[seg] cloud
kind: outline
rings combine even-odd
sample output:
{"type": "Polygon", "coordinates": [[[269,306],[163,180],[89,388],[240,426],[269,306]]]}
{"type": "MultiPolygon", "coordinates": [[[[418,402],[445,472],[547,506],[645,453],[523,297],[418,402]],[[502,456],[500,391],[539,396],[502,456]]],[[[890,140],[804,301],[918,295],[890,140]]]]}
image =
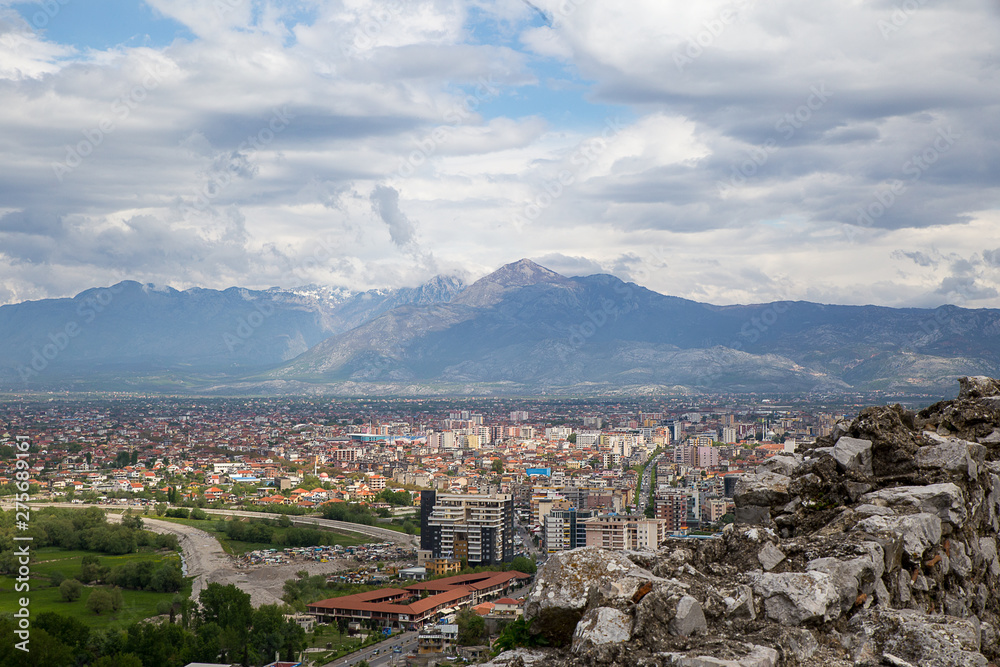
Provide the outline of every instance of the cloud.
{"type": "Polygon", "coordinates": [[[960,297],[977,306],[997,306],[999,251],[981,249],[1000,224],[1000,87],[996,84],[1000,14],[972,0],[923,4],[900,19],[891,3],[708,0],[704,2],[531,0],[549,20],[522,1],[358,0],[330,3],[152,0],[148,4],[191,30],[168,45],[87,49],[52,42],[6,4],[0,10],[0,131],[5,149],[0,168],[0,301],[69,294],[124,277],[177,287],[330,283],[357,289],[416,284],[445,269],[478,274],[525,255],[566,274],[608,272],[670,294],[724,303],[803,298],[840,303],[933,304],[960,297]]]}
{"type": "Polygon", "coordinates": [[[379,184],[372,192],[371,197],[373,209],[387,226],[393,243],[398,247],[405,248],[414,242],[416,230],[414,225],[399,208],[399,194],[397,190],[379,184]]]}

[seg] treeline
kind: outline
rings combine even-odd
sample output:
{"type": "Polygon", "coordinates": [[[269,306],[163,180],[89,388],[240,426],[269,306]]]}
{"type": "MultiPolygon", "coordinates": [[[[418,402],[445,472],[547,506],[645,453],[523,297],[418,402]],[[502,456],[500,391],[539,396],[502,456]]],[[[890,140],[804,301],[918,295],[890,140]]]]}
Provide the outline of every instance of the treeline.
{"type": "Polygon", "coordinates": [[[282,521],[277,524],[264,520],[254,519],[247,521],[232,520],[219,523],[220,528],[230,540],[254,543],[274,544],[286,547],[303,547],[335,544],[338,536],[326,531],[311,528],[292,526],[286,516],[282,517],[282,521]]]}
{"type": "Polygon", "coordinates": [[[341,521],[365,525],[375,525],[379,517],[387,517],[391,515],[389,511],[384,509],[379,511],[373,510],[367,506],[356,503],[327,503],[322,506],[322,515],[325,519],[341,521]]]}
{"type": "MultiPolygon", "coordinates": [[[[33,509],[26,530],[18,531],[19,535],[32,537],[32,548],[57,547],[62,549],[95,551],[111,555],[134,553],[143,547],[178,550],[179,544],[176,535],[159,535],[143,529],[143,523],[140,516],[126,512],[120,524],[109,524],[102,509],[92,507],[81,510],[53,508],[33,509]]],[[[5,556],[12,554],[14,547],[15,510],[0,511],[0,572],[7,572],[5,556]]]]}
{"type": "Polygon", "coordinates": [[[84,584],[102,583],[132,590],[143,590],[163,593],[180,591],[184,584],[183,576],[179,562],[172,560],[162,562],[158,564],[151,561],[134,561],[125,563],[112,569],[101,565],[97,556],[90,555],[82,557],[81,572],[76,579],[84,584]]]}
{"type": "MultiPolygon", "coordinates": [[[[0,642],[0,667],[37,665],[47,667],[182,667],[190,663],[223,663],[257,667],[272,662],[277,654],[283,660],[291,661],[306,646],[305,633],[297,624],[284,618],[284,611],[279,605],[266,605],[256,609],[251,606],[250,595],[233,586],[210,583],[200,595],[201,610],[191,601],[178,602],[179,614],[171,613],[171,622],[153,623],[140,621],[124,630],[92,630],[77,619],[50,612],[43,613],[32,619],[29,654],[16,650],[13,641],[0,642]]],[[[0,635],[14,637],[15,620],[8,615],[0,617],[0,635]]]]}

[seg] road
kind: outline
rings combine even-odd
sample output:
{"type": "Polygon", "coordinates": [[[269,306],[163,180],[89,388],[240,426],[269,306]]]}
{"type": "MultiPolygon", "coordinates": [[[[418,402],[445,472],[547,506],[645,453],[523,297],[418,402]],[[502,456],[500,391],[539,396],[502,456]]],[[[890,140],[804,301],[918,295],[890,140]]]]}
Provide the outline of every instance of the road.
{"type": "MultiPolygon", "coordinates": [[[[201,591],[211,582],[225,583],[238,583],[241,574],[237,571],[217,540],[209,533],[189,526],[143,517],[144,528],[157,533],[177,535],[182,551],[187,576],[195,577],[192,588],[191,599],[197,600],[201,591]]],[[[239,587],[249,593],[255,606],[282,602],[262,589],[258,589],[255,595],[253,590],[247,590],[248,586],[239,587]]],[[[121,515],[107,513],[109,522],[120,522],[121,515]]]]}
{"type": "Polygon", "coordinates": [[[404,664],[404,656],[411,651],[416,652],[418,632],[405,632],[375,646],[358,651],[328,663],[322,667],[348,667],[362,660],[367,660],[372,667],[391,667],[404,664]],[[401,653],[393,653],[392,648],[398,645],[401,649],[401,653]],[[378,655],[374,654],[375,649],[379,651],[378,655]]]}
{"type": "MultiPolygon", "coordinates": [[[[391,541],[412,548],[417,548],[419,544],[417,537],[389,529],[379,527],[325,519],[316,517],[298,516],[288,515],[293,524],[308,525],[335,530],[354,532],[383,541],[391,541]]],[[[235,516],[253,518],[273,518],[277,515],[235,510],[227,510],[205,509],[205,513],[227,516],[235,516]]]]}

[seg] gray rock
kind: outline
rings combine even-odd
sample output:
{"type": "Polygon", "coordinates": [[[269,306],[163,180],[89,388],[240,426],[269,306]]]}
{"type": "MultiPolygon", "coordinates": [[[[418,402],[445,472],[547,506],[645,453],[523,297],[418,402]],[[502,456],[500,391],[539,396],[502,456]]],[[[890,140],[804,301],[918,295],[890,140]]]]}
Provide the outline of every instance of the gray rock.
{"type": "Polygon", "coordinates": [[[746,645],[745,654],[739,657],[727,658],[704,656],[688,656],[684,654],[672,653],[659,654],[667,660],[666,664],[678,667],[778,667],[780,654],[774,649],[757,645],[746,645]]]}
{"type": "Polygon", "coordinates": [[[789,502],[790,498],[788,491],[791,478],[785,475],[764,471],[745,476],[738,481],[734,495],[734,501],[737,508],[751,506],[764,506],[783,505],[789,502]]]}
{"type": "Polygon", "coordinates": [[[746,506],[744,507],[736,507],[734,515],[735,519],[735,523],[749,525],[767,525],[771,523],[770,507],[766,506],[746,506]]]}
{"type": "Polygon", "coordinates": [[[874,543],[869,542],[869,555],[845,561],[830,557],[811,560],[807,565],[807,570],[811,572],[822,572],[829,575],[839,597],[842,613],[849,612],[862,592],[869,596],[873,591],[875,580],[880,580],[884,570],[884,561],[881,547],[874,543]]]}
{"type": "Polygon", "coordinates": [[[953,539],[950,543],[950,568],[963,578],[967,577],[971,574],[973,566],[972,560],[967,554],[965,544],[953,539]]]}
{"type": "Polygon", "coordinates": [[[978,438],[978,441],[983,444],[996,444],[1000,443],[1000,429],[994,429],[994,431],[988,435],[984,437],[978,438]]]}
{"type": "Polygon", "coordinates": [[[625,613],[616,609],[607,607],[598,607],[587,612],[576,626],[572,642],[572,652],[577,653],[602,645],[620,643],[630,639],[632,628],[632,617],[625,613]]]}
{"type": "Polygon", "coordinates": [[[887,507],[883,507],[871,504],[862,504],[854,508],[854,511],[861,516],[872,516],[876,515],[883,516],[890,516],[895,514],[895,511],[887,507]]]}
{"type": "Polygon", "coordinates": [[[838,593],[830,575],[816,571],[804,573],[795,572],[781,573],[765,573],[755,576],[753,583],[754,593],[763,599],[765,611],[768,618],[782,625],[790,626],[799,625],[808,621],[829,621],[838,618],[841,612],[838,593]]]}
{"type": "Polygon", "coordinates": [[[983,559],[989,568],[992,575],[996,576],[1000,576],[1000,562],[997,551],[996,540],[993,536],[981,537],[978,542],[979,548],[979,554],[983,559]]]}
{"type": "Polygon", "coordinates": [[[942,521],[946,521],[957,527],[961,526],[966,517],[965,499],[961,489],[953,483],[942,483],[923,486],[906,486],[887,488],[866,494],[862,498],[863,502],[877,504],[880,500],[890,507],[899,506],[913,506],[921,511],[936,514],[942,521]]]}
{"type": "Polygon", "coordinates": [[[986,449],[983,445],[969,442],[956,438],[945,438],[932,432],[925,432],[923,437],[937,444],[921,447],[916,454],[916,461],[919,468],[924,469],[939,469],[944,471],[966,475],[971,480],[975,480],[985,459],[986,449]]]}
{"type": "Polygon", "coordinates": [[[617,606],[624,607],[632,605],[632,596],[641,585],[647,582],[660,583],[664,580],[637,566],[622,552],[601,549],[596,547],[586,547],[552,554],[539,571],[536,580],[525,602],[525,615],[527,619],[535,619],[531,629],[565,641],[570,640],[578,623],[587,609],[602,606],[617,606]]]}
{"type": "Polygon", "coordinates": [[[737,588],[734,595],[723,599],[726,608],[725,612],[726,616],[739,617],[745,617],[751,620],[756,619],[756,608],[754,602],[753,590],[748,586],[740,584],[737,588]]]}
{"type": "Polygon", "coordinates": [[[841,436],[832,449],[832,456],[837,461],[838,467],[842,472],[853,472],[862,474],[869,477],[873,474],[872,465],[872,441],[845,436],[841,436]]]}
{"type": "Polygon", "coordinates": [[[775,568],[781,561],[785,559],[785,554],[776,546],[768,542],[758,554],[758,560],[765,571],[769,571],[775,568]]]}
{"type": "Polygon", "coordinates": [[[958,378],[960,388],[958,398],[976,399],[1000,395],[1000,381],[986,376],[969,376],[958,378]]]}
{"type": "Polygon", "coordinates": [[[887,533],[901,537],[904,549],[915,561],[920,559],[926,550],[940,541],[942,534],[941,520],[937,515],[928,513],[921,513],[912,515],[898,516],[872,516],[858,522],[854,530],[867,532],[871,534],[887,533]]]}
{"type": "Polygon", "coordinates": [[[757,473],[766,472],[775,473],[790,477],[803,462],[803,457],[801,454],[789,453],[779,453],[767,459],[757,467],[757,473]]]}
{"type": "Polygon", "coordinates": [[[519,648],[509,651],[505,651],[493,658],[488,663],[483,663],[478,667],[528,667],[541,666],[551,662],[552,655],[547,651],[532,649],[519,648]]]}
{"type": "Polygon", "coordinates": [[[812,632],[806,629],[791,629],[787,632],[784,644],[787,653],[793,656],[802,664],[807,664],[819,648],[819,644],[812,632]]]}
{"type": "Polygon", "coordinates": [[[860,664],[872,664],[871,656],[878,660],[888,654],[913,665],[922,665],[938,667],[985,667],[989,663],[980,652],[980,638],[978,622],[973,619],[964,619],[941,615],[930,616],[915,610],[874,608],[863,614],[858,614],[852,619],[850,627],[857,631],[855,644],[857,648],[854,657],[860,664]]]}
{"type": "Polygon", "coordinates": [[[684,596],[678,603],[675,615],[668,627],[670,634],[677,636],[686,637],[696,633],[706,633],[708,626],[701,605],[693,596],[684,596]]]}

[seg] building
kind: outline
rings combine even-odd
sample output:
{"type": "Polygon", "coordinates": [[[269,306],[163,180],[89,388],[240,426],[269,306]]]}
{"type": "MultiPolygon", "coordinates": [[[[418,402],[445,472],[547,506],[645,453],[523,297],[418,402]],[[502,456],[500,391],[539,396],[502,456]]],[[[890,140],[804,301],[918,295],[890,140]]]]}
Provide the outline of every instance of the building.
{"type": "Polygon", "coordinates": [[[462,570],[461,559],[453,559],[438,558],[426,562],[426,569],[431,575],[436,576],[452,574],[457,574],[462,570]]]}
{"type": "Polygon", "coordinates": [[[544,518],[544,528],[542,537],[543,547],[547,553],[551,553],[573,549],[587,545],[585,521],[598,516],[598,512],[594,510],[578,510],[574,508],[550,511],[544,518]]]}
{"type": "Polygon", "coordinates": [[[493,565],[512,560],[514,556],[514,497],[508,494],[478,495],[448,494],[435,491],[421,491],[421,549],[431,551],[433,558],[464,559],[470,566],[493,565]]]}
{"type": "Polygon", "coordinates": [[[688,503],[688,498],[686,494],[676,493],[669,493],[655,498],[655,517],[665,521],[667,533],[674,533],[686,531],[687,527],[688,503]]]}
{"type": "Polygon", "coordinates": [[[418,654],[432,654],[449,652],[453,645],[457,644],[458,630],[458,625],[450,624],[452,625],[435,625],[421,632],[418,636],[418,654]]]}
{"type": "Polygon", "coordinates": [[[661,519],[649,519],[641,516],[619,515],[608,515],[590,519],[584,522],[586,533],[586,547],[594,546],[618,550],[635,549],[656,549],[664,540],[667,534],[665,521],[661,519]]]}
{"type": "Polygon", "coordinates": [[[400,589],[388,588],[318,601],[307,605],[307,612],[316,617],[317,622],[328,623],[343,619],[349,622],[374,622],[382,627],[405,630],[417,630],[441,616],[449,614],[462,608],[475,605],[489,598],[501,596],[530,578],[527,574],[512,571],[508,572],[487,572],[457,576],[416,584],[400,589]]]}

